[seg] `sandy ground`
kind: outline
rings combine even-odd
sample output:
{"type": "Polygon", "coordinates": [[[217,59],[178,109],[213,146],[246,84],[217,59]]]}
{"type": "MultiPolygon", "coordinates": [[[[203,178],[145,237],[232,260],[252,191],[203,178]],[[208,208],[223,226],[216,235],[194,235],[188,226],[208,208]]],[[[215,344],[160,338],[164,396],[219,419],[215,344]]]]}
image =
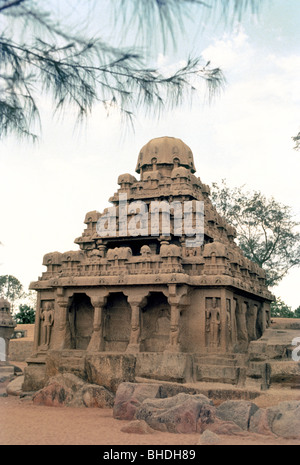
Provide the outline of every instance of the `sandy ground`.
{"type": "MultiPolygon", "coordinates": [[[[129,422],[116,420],[113,418],[111,409],[56,407],[34,406],[30,397],[7,396],[9,397],[0,397],[0,416],[1,420],[0,445],[102,445],[108,446],[121,445],[125,446],[140,445],[166,445],[189,446],[198,445],[200,434],[178,434],[155,432],[151,434],[129,434],[121,431],[122,426],[129,422]]],[[[282,438],[269,437],[246,432],[244,436],[219,436],[221,445],[300,445],[300,440],[286,440],[282,438]]],[[[295,399],[300,400],[300,393],[292,390],[281,390],[273,391],[269,390],[254,400],[256,404],[261,407],[275,405],[282,400],[295,399]]],[[[6,386],[8,382],[0,383],[0,394],[6,392],[6,386]]]]}

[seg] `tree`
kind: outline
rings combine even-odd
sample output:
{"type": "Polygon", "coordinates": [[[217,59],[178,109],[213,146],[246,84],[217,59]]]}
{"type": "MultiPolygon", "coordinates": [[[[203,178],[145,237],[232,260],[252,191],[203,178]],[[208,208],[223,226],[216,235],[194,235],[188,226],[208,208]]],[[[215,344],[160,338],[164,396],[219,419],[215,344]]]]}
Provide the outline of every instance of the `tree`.
{"type": "Polygon", "coordinates": [[[274,300],[271,304],[271,317],[293,318],[296,317],[294,313],[288,305],[284,303],[280,297],[276,297],[275,302],[274,300]]]}
{"type": "Polygon", "coordinates": [[[294,312],[295,319],[296,318],[300,318],[300,306],[296,308],[294,312]]]}
{"type": "MultiPolygon", "coordinates": [[[[100,37],[88,37],[79,31],[79,24],[71,30],[66,19],[64,23],[55,16],[55,10],[45,10],[45,3],[38,0],[0,0],[0,17],[4,26],[0,34],[0,139],[11,133],[23,137],[37,138],[41,125],[37,96],[47,94],[52,96],[55,112],[74,109],[79,121],[90,113],[96,103],[102,103],[108,111],[112,108],[117,108],[131,123],[137,111],[143,109],[156,115],[163,110],[172,108],[182,103],[185,97],[195,93],[195,82],[205,80],[211,97],[224,86],[224,77],[220,68],[212,68],[198,57],[186,59],[186,64],[170,75],[164,75],[156,68],[147,65],[145,61],[148,52],[135,46],[127,48],[116,47],[106,42],[100,37]]],[[[191,6],[198,9],[194,15],[203,21],[204,15],[212,16],[217,10],[222,17],[240,17],[246,10],[255,11],[260,3],[256,0],[137,0],[114,0],[116,18],[122,18],[122,32],[131,33],[133,26],[140,38],[142,30],[147,32],[148,49],[153,47],[153,36],[159,32],[165,47],[167,43],[167,36],[171,36],[176,44],[177,26],[183,28],[183,19],[190,11],[191,6]]],[[[78,0],[71,3],[72,7],[83,8],[78,0]]],[[[81,25],[86,20],[82,16],[81,25]]],[[[99,21],[104,19],[100,16],[99,21]]]]}
{"type": "Polygon", "coordinates": [[[3,275],[1,276],[0,277],[0,295],[10,301],[12,313],[13,313],[14,308],[14,304],[17,299],[19,299],[24,296],[23,286],[19,280],[15,277],[11,275],[3,275]]]}
{"type": "Polygon", "coordinates": [[[14,318],[18,324],[33,324],[35,321],[35,313],[34,309],[29,306],[25,304],[21,304],[19,307],[19,312],[14,315],[14,318]]]}
{"type": "Polygon", "coordinates": [[[298,132],[298,134],[296,136],[292,137],[292,138],[295,143],[294,149],[298,151],[300,151],[300,132],[298,132]]]}
{"type": "Polygon", "coordinates": [[[295,222],[290,207],[281,204],[273,198],[268,199],[258,191],[251,192],[245,191],[244,187],[229,188],[224,179],[219,187],[215,182],[212,186],[212,200],[218,211],[237,231],[237,240],[246,257],[255,262],[266,271],[267,279],[267,285],[275,287],[291,268],[300,264],[300,234],[297,230],[299,223],[295,222]]]}

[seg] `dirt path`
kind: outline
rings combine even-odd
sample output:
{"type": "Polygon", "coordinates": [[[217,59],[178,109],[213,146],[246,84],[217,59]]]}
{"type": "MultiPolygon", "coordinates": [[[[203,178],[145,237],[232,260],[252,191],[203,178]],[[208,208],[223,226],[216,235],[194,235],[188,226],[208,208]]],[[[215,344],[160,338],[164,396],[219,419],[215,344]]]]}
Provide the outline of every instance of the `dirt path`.
{"type": "MultiPolygon", "coordinates": [[[[121,428],[128,422],[113,419],[112,409],[52,407],[34,405],[30,397],[7,396],[9,397],[0,397],[0,417],[1,421],[0,434],[0,445],[117,445],[170,445],[187,446],[198,445],[200,434],[180,434],[164,433],[156,431],[151,434],[130,434],[122,432],[121,428]]],[[[243,437],[235,436],[219,435],[221,445],[300,445],[300,440],[288,440],[281,438],[268,437],[251,433],[245,433],[243,437]]],[[[278,404],[284,400],[300,400],[300,390],[284,389],[270,389],[254,400],[257,405],[262,408],[278,404]]],[[[7,381],[0,384],[0,395],[6,392],[7,381]]],[[[23,370],[27,363],[17,362],[10,362],[15,364],[23,370]]]]}
{"type": "MultiPolygon", "coordinates": [[[[111,409],[56,407],[49,407],[33,405],[31,398],[22,398],[15,396],[9,396],[0,398],[0,416],[1,420],[0,439],[0,445],[140,445],[196,445],[200,439],[200,434],[178,434],[155,432],[151,434],[130,434],[120,431],[126,422],[113,419],[111,409]]],[[[246,432],[244,437],[221,435],[221,445],[299,445],[300,441],[294,440],[277,439],[246,432]]],[[[267,393],[254,401],[261,407],[271,405],[283,399],[267,393]]],[[[5,392],[5,384],[2,383],[0,391],[5,392]]]]}

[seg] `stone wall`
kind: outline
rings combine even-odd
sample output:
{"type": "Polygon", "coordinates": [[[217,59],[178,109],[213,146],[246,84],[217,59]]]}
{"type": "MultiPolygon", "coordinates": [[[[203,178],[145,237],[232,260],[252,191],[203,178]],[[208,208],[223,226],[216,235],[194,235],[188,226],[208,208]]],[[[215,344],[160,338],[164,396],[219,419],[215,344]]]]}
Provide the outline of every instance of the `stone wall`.
{"type": "Polygon", "coordinates": [[[14,339],[10,341],[9,350],[9,360],[12,361],[26,361],[26,359],[30,357],[33,351],[33,342],[27,339],[26,341],[24,337],[22,341],[22,339],[14,339]]]}
{"type": "Polygon", "coordinates": [[[26,337],[17,339],[11,339],[9,347],[9,360],[14,361],[25,361],[29,357],[30,357],[33,351],[34,328],[34,324],[19,324],[15,327],[15,331],[22,330],[26,330],[26,337]]]}

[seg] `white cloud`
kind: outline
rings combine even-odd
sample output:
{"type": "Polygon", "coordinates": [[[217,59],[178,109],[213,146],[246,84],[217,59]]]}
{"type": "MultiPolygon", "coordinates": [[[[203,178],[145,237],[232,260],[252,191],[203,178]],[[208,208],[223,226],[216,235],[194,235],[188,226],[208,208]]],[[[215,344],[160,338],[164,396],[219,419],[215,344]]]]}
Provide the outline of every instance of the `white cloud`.
{"type": "MultiPolygon", "coordinates": [[[[48,252],[56,250],[63,251],[77,248],[73,242],[84,230],[83,220],[86,212],[94,209],[101,210],[109,205],[108,199],[117,189],[117,176],[125,172],[134,172],[139,149],[151,138],[166,135],[179,137],[190,146],[194,154],[197,173],[205,184],[227,178],[229,185],[236,186],[246,183],[249,188],[257,189],[281,202],[292,206],[300,219],[299,189],[300,155],[294,151],[291,136],[297,133],[299,125],[299,108],[298,81],[300,62],[300,55],[292,54],[279,55],[275,53],[265,56],[263,51],[256,48],[246,34],[241,30],[235,34],[224,36],[221,40],[217,40],[203,51],[204,60],[211,60],[211,66],[221,66],[226,74],[228,82],[227,89],[215,103],[209,107],[197,104],[191,108],[183,108],[163,117],[159,122],[142,118],[137,121],[135,133],[122,138],[119,118],[115,113],[108,118],[102,108],[97,109],[90,120],[86,132],[73,133],[73,120],[60,123],[51,122],[49,106],[45,103],[44,114],[46,119],[43,140],[37,148],[13,142],[2,143],[0,157],[2,163],[0,192],[1,198],[7,200],[1,204],[1,242],[5,243],[0,249],[0,274],[9,273],[19,278],[26,285],[40,274],[43,268],[41,264],[43,255],[48,252]]],[[[300,271],[295,269],[276,291],[292,307],[299,306],[296,282],[300,271]]],[[[186,62],[170,63],[170,57],[159,55],[157,63],[170,72],[186,62]]]]}

